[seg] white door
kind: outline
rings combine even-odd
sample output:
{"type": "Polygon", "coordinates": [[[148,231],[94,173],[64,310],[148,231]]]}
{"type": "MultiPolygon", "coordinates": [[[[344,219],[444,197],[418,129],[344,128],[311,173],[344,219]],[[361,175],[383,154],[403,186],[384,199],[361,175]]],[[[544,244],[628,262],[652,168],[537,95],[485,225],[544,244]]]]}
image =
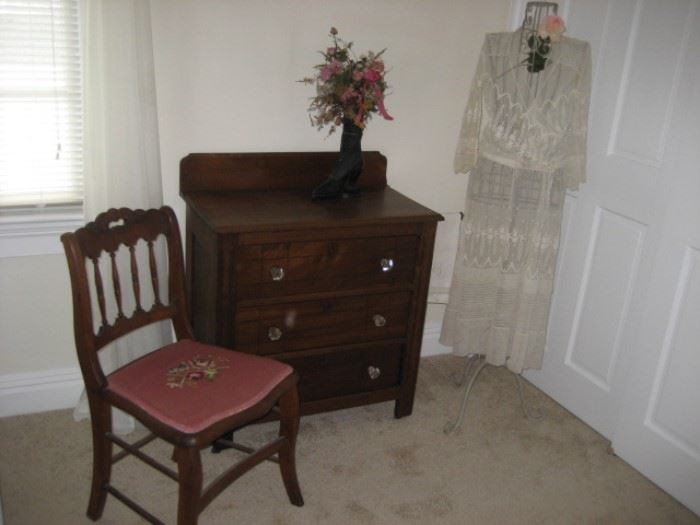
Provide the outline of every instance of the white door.
{"type": "Polygon", "coordinates": [[[700,514],[700,211],[700,0],[573,0],[560,3],[571,35],[590,41],[593,52],[593,79],[588,148],[588,181],[577,194],[567,195],[555,295],[552,303],[547,350],[542,371],[529,372],[526,377],[609,439],[618,454],[690,508],[700,514]]]}
{"type": "Polygon", "coordinates": [[[686,59],[685,73],[678,77],[678,105],[672,120],[671,142],[668,148],[669,164],[662,190],[667,204],[666,215],[660,229],[661,240],[654,259],[648,290],[650,300],[644,302],[638,340],[638,357],[632,365],[619,423],[613,438],[614,448],[619,455],[700,515],[700,52],[700,7],[695,13],[686,59]]]}

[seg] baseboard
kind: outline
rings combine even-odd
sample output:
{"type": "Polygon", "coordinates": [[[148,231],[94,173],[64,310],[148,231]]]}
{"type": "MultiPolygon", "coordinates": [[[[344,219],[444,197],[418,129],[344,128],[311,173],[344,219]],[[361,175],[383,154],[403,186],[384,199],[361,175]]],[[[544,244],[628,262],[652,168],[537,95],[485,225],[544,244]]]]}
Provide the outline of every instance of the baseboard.
{"type": "Polygon", "coordinates": [[[421,357],[426,357],[435,355],[448,354],[452,352],[452,348],[440,344],[439,339],[441,328],[441,322],[434,322],[425,325],[423,335],[421,351],[421,357]]]}
{"type": "MultiPolygon", "coordinates": [[[[3,417],[69,408],[73,408],[77,403],[83,388],[83,382],[79,367],[70,367],[37,372],[0,375],[0,417],[3,417]]],[[[438,321],[425,325],[421,353],[422,357],[451,353],[451,348],[440,344],[439,340],[441,325],[438,321]]]]}
{"type": "Polygon", "coordinates": [[[71,408],[75,406],[83,389],[83,382],[79,367],[70,367],[36,372],[0,375],[0,417],[34,413],[60,409],[71,408]]]}

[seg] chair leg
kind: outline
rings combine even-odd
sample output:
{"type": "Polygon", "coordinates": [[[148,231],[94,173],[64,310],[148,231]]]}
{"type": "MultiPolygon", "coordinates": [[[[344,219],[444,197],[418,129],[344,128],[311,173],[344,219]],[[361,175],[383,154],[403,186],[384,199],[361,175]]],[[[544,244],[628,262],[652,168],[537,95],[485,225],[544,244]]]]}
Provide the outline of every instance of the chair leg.
{"type": "Polygon", "coordinates": [[[278,404],[280,413],[280,424],[279,435],[286,438],[286,444],[280,449],[279,456],[279,464],[281,473],[286,490],[291,503],[296,506],[303,506],[304,502],[296,473],[295,450],[296,440],[299,424],[299,400],[297,387],[295,386],[280,397],[278,404]]]}
{"type": "Polygon", "coordinates": [[[105,435],[112,430],[111,406],[100,399],[89,399],[90,408],[93,444],[93,467],[91,491],[87,512],[87,516],[93,520],[98,520],[104,511],[107,495],[106,488],[110,480],[112,461],[112,443],[105,435]]]}
{"type": "Polygon", "coordinates": [[[177,521],[178,525],[196,525],[200,510],[200,500],[202,492],[203,475],[202,470],[201,458],[199,449],[195,447],[182,447],[178,446],[175,450],[175,455],[177,459],[179,482],[178,517],[177,521]]]}

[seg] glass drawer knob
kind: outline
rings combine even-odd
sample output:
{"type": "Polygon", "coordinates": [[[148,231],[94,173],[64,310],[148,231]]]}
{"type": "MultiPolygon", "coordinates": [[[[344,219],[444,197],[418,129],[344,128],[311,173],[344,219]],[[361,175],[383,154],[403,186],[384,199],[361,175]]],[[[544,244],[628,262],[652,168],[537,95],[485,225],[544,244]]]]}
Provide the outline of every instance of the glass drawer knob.
{"type": "Polygon", "coordinates": [[[374,325],[377,327],[382,327],[386,325],[386,318],[380,314],[375,314],[372,319],[373,319],[374,325]]]}
{"type": "Polygon", "coordinates": [[[377,367],[371,366],[369,366],[367,370],[370,379],[374,380],[378,378],[381,374],[381,369],[377,367]]]}
{"type": "Polygon", "coordinates": [[[276,341],[282,338],[282,331],[280,328],[276,327],[272,326],[274,327],[269,327],[268,332],[268,339],[271,341],[276,341]]]}
{"type": "Polygon", "coordinates": [[[284,277],[285,273],[284,268],[283,268],[279,266],[272,266],[269,271],[272,279],[274,281],[281,281],[284,277]]]}
{"type": "Polygon", "coordinates": [[[394,260],[391,258],[382,258],[380,261],[380,265],[383,272],[387,272],[391,271],[394,267],[394,260]]]}

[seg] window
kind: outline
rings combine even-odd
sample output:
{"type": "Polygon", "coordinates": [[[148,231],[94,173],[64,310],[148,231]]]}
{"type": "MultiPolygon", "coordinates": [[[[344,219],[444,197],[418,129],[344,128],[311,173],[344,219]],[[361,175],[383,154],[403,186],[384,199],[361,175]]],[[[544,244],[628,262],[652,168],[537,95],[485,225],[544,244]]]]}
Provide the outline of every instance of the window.
{"type": "Polygon", "coordinates": [[[0,0],[0,234],[14,236],[49,232],[57,221],[64,232],[67,218],[82,217],[83,183],[83,129],[79,0],[0,0]]]}

